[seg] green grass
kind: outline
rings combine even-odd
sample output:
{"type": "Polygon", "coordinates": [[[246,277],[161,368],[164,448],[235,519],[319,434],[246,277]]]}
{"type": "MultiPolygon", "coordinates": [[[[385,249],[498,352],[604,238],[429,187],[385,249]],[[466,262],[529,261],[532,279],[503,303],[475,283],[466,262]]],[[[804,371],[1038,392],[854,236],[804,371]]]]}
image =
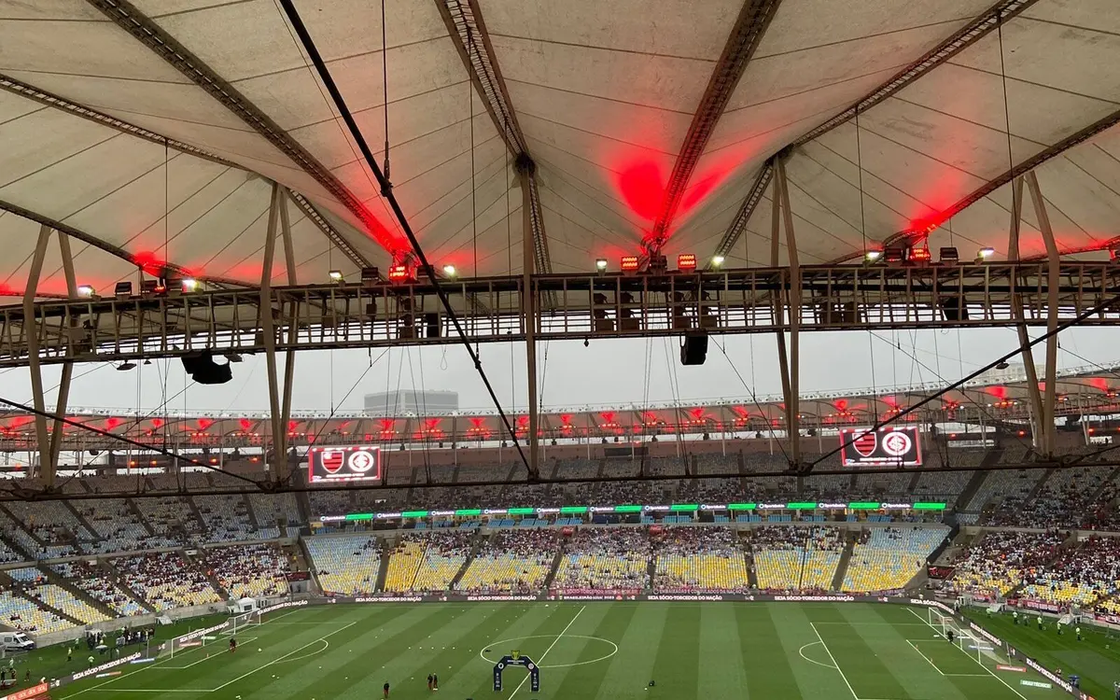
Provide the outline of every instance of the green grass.
{"type": "Polygon", "coordinates": [[[541,664],[541,699],[662,700],[741,698],[796,700],[1029,700],[1067,697],[1062,691],[1019,686],[1019,680],[1038,676],[994,670],[994,660],[982,664],[944,640],[925,623],[927,611],[892,605],[847,604],[639,602],[568,603],[388,604],[322,606],[278,613],[263,625],[239,632],[237,654],[227,653],[225,639],[143,666],[126,666],[121,677],[85,680],[55,691],[52,697],[88,700],[140,700],[157,697],[190,700],[321,700],[378,698],[384,681],[392,683],[392,699],[430,698],[424,678],[433,671],[440,675],[440,696],[454,699],[532,697],[523,669],[507,669],[502,693],[492,691],[493,660],[515,649],[541,664]]]}
{"type": "Polygon", "coordinates": [[[1079,643],[1071,627],[1066,627],[1063,635],[1058,636],[1054,619],[1046,617],[1043,630],[1038,629],[1034,616],[1020,615],[1020,621],[1030,622],[1016,626],[1010,614],[997,614],[989,616],[981,609],[966,609],[965,614],[1003,640],[1022,651],[1050,670],[1061,668],[1065,677],[1072,673],[1081,675],[1081,689],[1099,700],[1107,700],[1114,697],[1113,682],[1120,681],[1120,638],[1115,631],[1110,638],[1104,631],[1082,624],[1083,640],[1079,643]]]}
{"type": "MultiPolygon", "coordinates": [[[[25,654],[16,654],[13,658],[19,681],[14,690],[37,684],[40,678],[58,678],[88,668],[87,658],[92,654],[96,657],[95,665],[109,660],[110,656],[103,656],[95,652],[90,652],[83,638],[78,640],[78,646],[68,661],[66,649],[74,643],[55,645],[34,650],[25,654]],[[23,681],[30,674],[31,682],[23,681]]],[[[224,615],[194,618],[178,622],[168,626],[157,626],[157,635],[153,644],[168,640],[191,631],[217,624],[228,618],[224,615]]],[[[123,656],[144,648],[136,645],[130,645],[123,650],[123,656]]],[[[107,637],[115,640],[115,633],[110,633],[107,637]]],[[[3,665],[7,666],[9,660],[3,660],[3,665]]]]}

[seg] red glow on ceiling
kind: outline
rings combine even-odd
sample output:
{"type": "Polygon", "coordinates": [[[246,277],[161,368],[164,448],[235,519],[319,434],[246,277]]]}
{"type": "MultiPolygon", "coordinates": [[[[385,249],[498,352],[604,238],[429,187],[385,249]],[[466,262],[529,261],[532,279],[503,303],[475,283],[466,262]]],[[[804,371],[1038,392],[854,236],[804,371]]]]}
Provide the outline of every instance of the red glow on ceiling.
{"type": "Polygon", "coordinates": [[[573,417],[571,414],[563,414],[559,417],[561,418],[561,423],[566,426],[570,425],[573,417]]]}
{"type": "Polygon", "coordinates": [[[473,428],[480,429],[484,428],[485,424],[485,418],[479,417],[472,417],[469,419],[472,424],[473,428]]]}
{"type": "Polygon", "coordinates": [[[1107,393],[1111,391],[1107,379],[1100,377],[1093,377],[1089,379],[1089,384],[1100,391],[1107,393]]]}
{"type": "Polygon", "coordinates": [[[833,404],[835,408],[839,411],[844,411],[848,408],[849,404],[848,400],[844,399],[838,399],[833,404]]]}
{"type": "Polygon", "coordinates": [[[616,174],[618,191],[631,211],[639,217],[652,222],[657,217],[664,198],[668,173],[664,173],[657,162],[648,160],[635,162],[624,168],[616,174]]]}
{"type": "Polygon", "coordinates": [[[243,431],[248,431],[252,424],[250,420],[246,418],[242,418],[239,420],[239,424],[243,431]]]}
{"type": "Polygon", "coordinates": [[[733,406],[732,409],[737,415],[744,418],[750,416],[749,410],[744,407],[740,406],[733,406]]]}
{"type": "Polygon", "coordinates": [[[366,208],[362,206],[361,219],[367,233],[383,248],[390,253],[395,263],[404,259],[412,249],[404,235],[389,230],[366,208]]]}
{"type": "Polygon", "coordinates": [[[698,420],[703,419],[705,411],[703,407],[698,407],[693,409],[690,409],[689,413],[692,418],[698,420]]]}
{"type": "Polygon", "coordinates": [[[381,419],[379,421],[382,432],[393,432],[395,427],[395,419],[381,419]]]}
{"type": "Polygon", "coordinates": [[[604,419],[605,422],[610,423],[614,423],[616,415],[614,411],[606,411],[608,412],[603,412],[599,415],[604,419]]]}
{"type": "Polygon", "coordinates": [[[204,431],[208,429],[212,425],[214,421],[210,419],[205,418],[201,418],[197,420],[199,429],[204,431]]]}
{"type": "Polygon", "coordinates": [[[1008,391],[1006,386],[990,386],[984,388],[984,392],[1000,400],[1005,400],[1007,397],[1008,391]]]}
{"type": "Polygon", "coordinates": [[[108,430],[112,430],[121,424],[121,419],[115,417],[111,417],[106,420],[106,427],[108,430]]]}
{"type": "Polygon", "coordinates": [[[429,418],[424,420],[425,427],[430,430],[438,427],[441,421],[441,418],[429,418]]]}
{"type": "Polygon", "coordinates": [[[892,396],[885,396],[880,398],[884,403],[893,408],[898,408],[898,401],[896,397],[892,396]]]}
{"type": "Polygon", "coordinates": [[[158,429],[164,425],[164,421],[159,418],[154,418],[151,422],[153,427],[158,429]]]}
{"type": "Polygon", "coordinates": [[[293,431],[296,429],[299,424],[299,422],[294,420],[290,420],[288,423],[288,429],[289,431],[293,431]]]}
{"type": "Polygon", "coordinates": [[[165,273],[166,265],[166,261],[160,258],[153,251],[140,251],[132,255],[132,262],[143,270],[144,273],[153,276],[160,276],[165,273]]]}

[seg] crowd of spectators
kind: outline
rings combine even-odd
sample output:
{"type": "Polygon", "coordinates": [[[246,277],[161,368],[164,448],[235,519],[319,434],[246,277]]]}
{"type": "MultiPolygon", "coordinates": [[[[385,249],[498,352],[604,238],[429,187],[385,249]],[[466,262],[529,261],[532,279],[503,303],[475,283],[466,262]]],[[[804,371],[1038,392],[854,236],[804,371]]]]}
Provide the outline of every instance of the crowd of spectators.
{"type": "Polygon", "coordinates": [[[112,559],[111,563],[129,587],[139,595],[157,612],[181,607],[211,604],[220,602],[220,597],[200,570],[178,552],[154,552],[112,559]]]}
{"type": "Polygon", "coordinates": [[[739,534],[733,529],[722,527],[685,527],[666,528],[660,534],[651,536],[656,554],[656,568],[653,585],[656,590],[721,591],[746,592],[750,585],[744,550],[740,547],[739,534]]]}
{"type": "Polygon", "coordinates": [[[1024,597],[1063,605],[1075,605],[1089,609],[1103,598],[1112,594],[1120,587],[1120,538],[1094,535],[1074,546],[1061,550],[1056,558],[1025,570],[1020,594],[1024,597]]]}
{"type": "Polygon", "coordinates": [[[490,535],[472,560],[457,586],[458,590],[468,592],[535,593],[541,589],[550,570],[559,545],[556,531],[548,529],[498,531],[490,535]]]}
{"type": "Polygon", "coordinates": [[[646,528],[631,527],[619,528],[580,528],[564,541],[564,553],[553,582],[553,587],[559,589],[635,590],[648,588],[651,544],[646,528]]]}
{"type": "Polygon", "coordinates": [[[236,600],[247,597],[255,598],[284,595],[287,591],[286,574],[289,568],[287,559],[279,546],[274,543],[253,543],[204,550],[205,563],[223,588],[236,600]]]}
{"type": "Polygon", "coordinates": [[[1064,536],[1057,532],[991,531],[982,535],[978,542],[962,551],[953,562],[954,574],[947,584],[950,589],[958,592],[990,597],[1002,596],[1022,583],[1025,572],[1048,561],[1056,556],[1064,536]]]}
{"type": "Polygon", "coordinates": [[[120,587],[100,568],[84,560],[75,560],[51,565],[51,569],[60,576],[63,580],[114,611],[119,616],[130,616],[142,614],[146,612],[142,605],[120,587]]]}
{"type": "Polygon", "coordinates": [[[802,527],[792,526],[767,526],[752,531],[751,544],[753,564],[759,589],[774,591],[824,591],[830,588],[844,548],[844,539],[841,531],[835,528],[823,526],[802,527]]]}

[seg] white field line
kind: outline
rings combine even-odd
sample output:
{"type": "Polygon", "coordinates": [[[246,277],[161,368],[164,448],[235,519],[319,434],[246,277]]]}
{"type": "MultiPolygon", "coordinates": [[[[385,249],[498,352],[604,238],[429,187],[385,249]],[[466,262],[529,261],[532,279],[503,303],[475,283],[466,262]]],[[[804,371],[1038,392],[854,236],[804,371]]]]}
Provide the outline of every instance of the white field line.
{"type": "MultiPolygon", "coordinates": [[[[547,655],[560,640],[587,607],[585,604],[576,614],[562,631],[536,662],[539,667],[547,655]]],[[[510,696],[511,700],[531,676],[530,674],[524,677],[510,696]]]]}
{"type": "Polygon", "coordinates": [[[228,686],[290,657],[312,645],[317,644],[324,641],[328,638],[358,624],[358,621],[353,621],[342,627],[283,655],[229,681],[210,690],[210,692],[217,692],[228,686]]]}
{"type": "Polygon", "coordinates": [[[943,672],[933,661],[922,652],[914,642],[910,640],[906,640],[914,649],[917,653],[934,667],[940,675],[947,677],[986,677],[986,674],[969,674],[947,673],[943,672]]]}
{"type": "Polygon", "coordinates": [[[854,690],[846,676],[838,664],[835,658],[819,633],[814,623],[810,621],[810,625],[824,649],[828,654],[833,664],[838,672],[841,676],[845,684],[855,700],[861,700],[854,690]]]}
{"type": "MultiPolygon", "coordinates": [[[[1010,690],[1016,695],[1023,700],[1027,700],[1027,698],[996,674],[984,664],[977,659],[972,659],[972,655],[963,649],[959,650],[974,661],[986,671],[988,675],[994,678],[1010,690]]],[[[938,629],[908,607],[908,611],[936,632],[941,633],[938,629]]]]}

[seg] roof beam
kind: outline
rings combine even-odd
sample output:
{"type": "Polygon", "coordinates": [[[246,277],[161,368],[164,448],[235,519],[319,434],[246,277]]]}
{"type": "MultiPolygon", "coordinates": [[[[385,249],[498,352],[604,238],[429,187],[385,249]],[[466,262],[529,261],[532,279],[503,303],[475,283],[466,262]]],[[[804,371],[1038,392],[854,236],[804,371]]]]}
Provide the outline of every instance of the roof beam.
{"type": "MultiPolygon", "coordinates": [[[[242,166],[189,144],[163,135],[66,99],[0,73],[0,89],[130,135],[229,168],[245,171],[242,166]]],[[[358,267],[372,267],[371,263],[346,240],[321,214],[314,205],[301,195],[291,192],[292,198],[319,227],[328,238],[358,267]]]]}
{"type": "Polygon", "coordinates": [[[519,124],[488,33],[477,0],[434,0],[474,87],[510,153],[517,160],[519,172],[528,172],[529,218],[533,240],[534,261],[537,273],[548,273],[552,271],[535,167],[519,124]]]}
{"type": "Polygon", "coordinates": [[[936,67],[946,62],[996,29],[1003,23],[1035,4],[1039,0],[999,0],[989,9],[868,94],[839,114],[794,141],[792,145],[797,146],[802,145],[830,131],[852,119],[857,115],[884,101],[936,67]]]}
{"type": "MultiPolygon", "coordinates": [[[[0,209],[50,228],[77,240],[99,249],[138,267],[142,267],[129,252],[122,248],[60,221],[31,211],[9,202],[0,199],[0,209]]],[[[166,270],[204,282],[223,289],[231,287],[240,288],[251,288],[255,286],[241,281],[223,277],[197,276],[179,265],[166,261],[162,265],[166,270]]]]}
{"type": "MultiPolygon", "coordinates": [[[[1001,22],[1005,22],[1037,2],[1037,0],[1000,0],[989,9],[918,59],[894,75],[890,79],[834,117],[794,141],[791,146],[803,145],[851,120],[857,115],[884,101],[936,67],[946,62],[997,28],[1001,22]]],[[[770,179],[772,170],[771,160],[767,162],[754,185],[748,193],[714,255],[727,255],[745,228],[770,179]]]]}
{"type": "MultiPolygon", "coordinates": [[[[1031,172],[1045,163],[1120,123],[1120,110],[1117,110],[1094,123],[1056,143],[1014,166],[983,185],[946,209],[937,213],[936,222],[943,222],[1017,178],[1031,172]]],[[[891,236],[884,241],[885,245],[914,236],[912,231],[902,231],[891,236]]],[[[847,256],[843,260],[848,260],[855,256],[847,256]]]]}
{"type": "Polygon", "coordinates": [[[725,108],[777,10],[781,0],[745,0],[743,7],[714,69],[680,150],[667,186],[661,210],[645,242],[648,253],[659,252],[668,237],[670,228],[688,184],[725,108]]]}
{"type": "MultiPolygon", "coordinates": [[[[381,226],[364,205],[333,173],[260,109],[168,33],[126,0],[86,0],[89,4],[104,13],[108,18],[228,109],[289,158],[301,169],[317,181],[353,214],[370,232],[381,226]]],[[[408,250],[387,250],[395,256],[406,254],[408,250]]],[[[365,267],[372,266],[364,259],[355,263],[365,267]]],[[[346,247],[353,252],[355,247],[348,243],[346,247]]]]}
{"type": "Polygon", "coordinates": [[[713,269],[715,256],[727,256],[745,231],[752,215],[759,202],[763,199],[764,192],[774,174],[774,161],[776,157],[772,157],[766,161],[756,177],[755,181],[708,263],[708,269],[713,269]]]}

